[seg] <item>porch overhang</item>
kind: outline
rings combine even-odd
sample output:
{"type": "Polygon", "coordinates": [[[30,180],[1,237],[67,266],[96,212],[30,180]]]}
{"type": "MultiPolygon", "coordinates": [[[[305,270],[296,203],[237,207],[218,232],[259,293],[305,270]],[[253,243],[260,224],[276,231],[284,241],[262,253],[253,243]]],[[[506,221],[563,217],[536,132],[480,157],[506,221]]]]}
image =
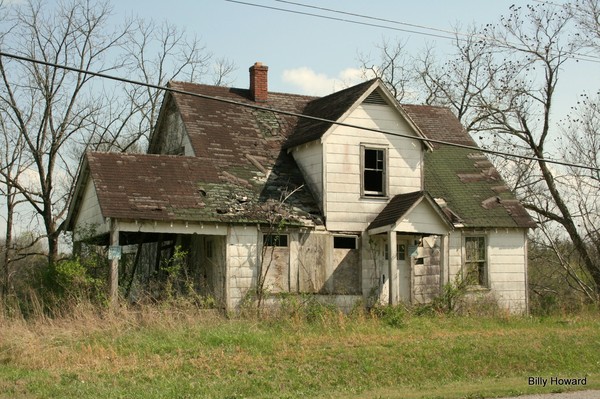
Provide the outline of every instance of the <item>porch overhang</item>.
{"type": "Polygon", "coordinates": [[[454,229],[453,224],[432,197],[426,191],[418,191],[411,193],[396,195],[386,206],[367,228],[367,234],[374,235],[389,232],[397,232],[432,235],[445,235],[449,232],[454,229]]]}

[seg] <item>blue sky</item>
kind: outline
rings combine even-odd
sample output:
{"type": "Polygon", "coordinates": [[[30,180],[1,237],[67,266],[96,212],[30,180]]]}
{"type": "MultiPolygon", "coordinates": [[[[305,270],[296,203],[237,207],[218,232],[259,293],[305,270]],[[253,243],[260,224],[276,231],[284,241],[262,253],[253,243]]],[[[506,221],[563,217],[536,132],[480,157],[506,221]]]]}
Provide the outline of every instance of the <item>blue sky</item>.
{"type": "MultiPolygon", "coordinates": [[[[407,40],[407,50],[414,54],[428,43],[437,45],[440,55],[450,51],[449,40],[441,39],[369,26],[364,26],[237,4],[221,0],[184,1],[170,2],[162,0],[122,0],[114,3],[116,14],[135,15],[160,20],[165,19],[199,36],[208,48],[218,56],[226,57],[234,61],[238,68],[235,75],[234,87],[247,87],[248,67],[258,60],[269,66],[269,90],[307,94],[324,94],[340,88],[340,84],[332,81],[352,75],[352,70],[358,67],[357,55],[359,51],[368,52],[385,38],[392,40],[407,40]]],[[[301,3],[403,22],[450,30],[458,23],[464,25],[496,22],[514,1],[505,0],[452,0],[406,1],[398,0],[350,1],[334,0],[321,1],[311,0],[297,0],[301,3]]],[[[325,14],[323,12],[281,3],[274,0],[247,0],[252,3],[307,12],[325,14]]],[[[352,18],[343,15],[327,14],[341,18],[352,18]]]]}

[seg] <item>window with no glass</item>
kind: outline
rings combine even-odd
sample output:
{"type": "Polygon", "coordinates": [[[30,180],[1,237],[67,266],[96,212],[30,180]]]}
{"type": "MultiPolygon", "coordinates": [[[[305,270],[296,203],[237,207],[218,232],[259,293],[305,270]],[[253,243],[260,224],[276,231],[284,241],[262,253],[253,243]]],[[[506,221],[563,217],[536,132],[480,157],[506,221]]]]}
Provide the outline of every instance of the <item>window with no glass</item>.
{"type": "Polygon", "coordinates": [[[362,185],[363,191],[363,195],[368,196],[385,196],[385,185],[386,152],[385,149],[369,148],[363,147],[363,180],[362,185]]]}
{"type": "Polygon", "coordinates": [[[465,237],[465,256],[466,276],[466,280],[469,284],[474,285],[487,286],[487,272],[486,249],[486,241],[484,236],[476,236],[472,237],[465,237]]]}
{"type": "Polygon", "coordinates": [[[334,248],[341,249],[356,249],[357,247],[357,237],[355,236],[334,236],[334,248]]]}
{"type": "Polygon", "coordinates": [[[283,247],[287,247],[288,245],[288,235],[286,234],[265,234],[263,237],[263,245],[266,246],[283,247]]]}

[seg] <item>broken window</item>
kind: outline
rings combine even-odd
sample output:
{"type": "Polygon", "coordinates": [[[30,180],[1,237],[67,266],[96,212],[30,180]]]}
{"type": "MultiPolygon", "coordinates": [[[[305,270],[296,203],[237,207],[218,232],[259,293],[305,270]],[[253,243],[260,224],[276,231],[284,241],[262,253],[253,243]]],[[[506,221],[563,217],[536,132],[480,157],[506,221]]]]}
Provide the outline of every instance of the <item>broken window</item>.
{"type": "Polygon", "coordinates": [[[385,185],[386,149],[367,148],[363,148],[363,195],[368,196],[385,196],[385,185]]]}
{"type": "Polygon", "coordinates": [[[265,234],[263,237],[263,245],[267,246],[282,247],[287,247],[288,245],[288,235],[286,234],[265,234]]]}
{"type": "Polygon", "coordinates": [[[341,249],[356,249],[357,247],[357,237],[355,236],[334,236],[334,248],[341,249]]]}
{"type": "Polygon", "coordinates": [[[479,285],[485,287],[488,285],[487,278],[486,244],[485,236],[473,236],[471,237],[465,237],[465,254],[466,280],[468,284],[475,285],[479,285]]]}
{"type": "Polygon", "coordinates": [[[205,244],[205,254],[206,258],[211,259],[213,258],[214,254],[213,255],[214,249],[214,245],[212,240],[206,240],[204,244],[205,244]]]}
{"type": "Polygon", "coordinates": [[[406,260],[406,245],[404,244],[397,244],[397,260],[403,261],[406,260]]]}

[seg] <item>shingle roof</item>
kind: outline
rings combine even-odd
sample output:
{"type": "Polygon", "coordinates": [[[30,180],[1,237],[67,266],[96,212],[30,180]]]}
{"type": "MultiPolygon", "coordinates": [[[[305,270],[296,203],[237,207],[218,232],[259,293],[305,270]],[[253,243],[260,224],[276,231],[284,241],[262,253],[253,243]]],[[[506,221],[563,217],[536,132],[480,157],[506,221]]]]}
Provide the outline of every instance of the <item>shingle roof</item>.
{"type": "Polygon", "coordinates": [[[182,210],[194,210],[201,214],[206,206],[198,185],[198,180],[218,183],[218,178],[212,169],[192,157],[157,155],[110,153],[87,153],[87,160],[103,216],[108,217],[130,219],[176,220],[176,213],[182,210]]]}
{"type": "MultiPolygon", "coordinates": [[[[258,110],[172,92],[171,97],[182,120],[196,156],[188,157],[158,155],[88,154],[88,162],[101,204],[104,216],[161,220],[252,221],[264,217],[264,206],[271,202],[277,202],[282,195],[305,184],[300,170],[286,148],[320,138],[329,128],[332,123],[311,121],[263,110],[258,110]]],[[[525,210],[508,190],[497,172],[482,152],[433,144],[433,151],[425,154],[425,190],[434,197],[444,199],[450,208],[468,227],[533,227],[534,223],[525,210]]],[[[260,105],[265,107],[337,120],[374,85],[375,81],[371,80],[322,98],[269,92],[268,100],[260,105]]],[[[470,145],[476,145],[448,108],[404,104],[403,109],[424,135],[429,138],[470,145]]],[[[236,89],[171,81],[171,88],[254,105],[249,90],[236,89]]],[[[320,210],[309,189],[305,187],[288,199],[289,214],[321,223],[320,210]]],[[[401,197],[392,199],[395,214],[403,209],[410,197],[401,197]]],[[[154,139],[162,132],[156,129],[154,139]]]]}
{"type": "MultiPolygon", "coordinates": [[[[372,87],[377,79],[373,79],[334,93],[324,97],[315,99],[309,102],[304,109],[303,114],[329,120],[337,121],[368,89],[372,87]]],[[[326,131],[333,125],[326,122],[307,119],[301,119],[293,133],[284,145],[284,148],[289,148],[321,138],[326,131]]]]}
{"type": "MultiPolygon", "coordinates": [[[[249,182],[240,180],[226,173],[217,173],[215,169],[204,161],[195,157],[143,154],[101,153],[87,153],[87,161],[103,216],[124,219],[139,220],[225,222],[264,222],[275,205],[280,202],[281,195],[301,186],[303,182],[297,167],[290,156],[286,154],[276,161],[271,176],[249,182]]],[[[279,212],[291,223],[320,223],[319,211],[309,191],[302,188],[290,196],[279,212]]]]}
{"type": "Polygon", "coordinates": [[[415,192],[397,195],[392,198],[385,207],[378,215],[369,226],[368,229],[372,229],[393,224],[401,217],[419,200],[426,194],[422,191],[415,192]]]}
{"type": "MultiPolygon", "coordinates": [[[[498,172],[483,152],[433,143],[434,150],[425,154],[424,164],[425,176],[425,190],[434,197],[443,199],[451,211],[460,217],[462,223],[467,227],[517,227],[532,228],[536,226],[534,221],[508,188],[498,172]]],[[[440,107],[428,106],[403,105],[403,107],[428,138],[464,145],[476,146],[476,144],[449,109],[440,107]]]]}

